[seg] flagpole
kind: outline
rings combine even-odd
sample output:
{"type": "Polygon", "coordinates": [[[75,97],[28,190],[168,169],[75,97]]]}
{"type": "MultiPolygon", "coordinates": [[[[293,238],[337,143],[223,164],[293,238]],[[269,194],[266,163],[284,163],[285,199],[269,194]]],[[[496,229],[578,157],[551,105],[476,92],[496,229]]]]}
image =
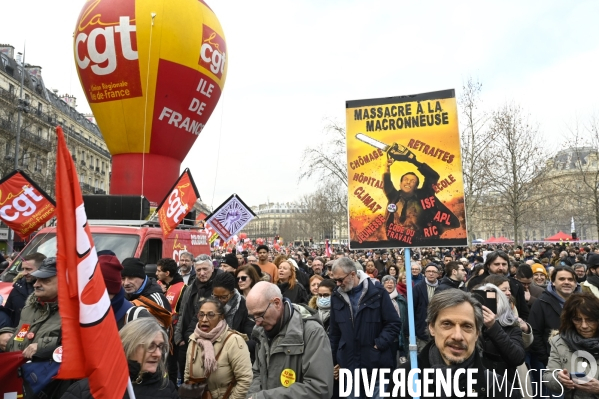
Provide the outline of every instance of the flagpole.
{"type": "MultiPolygon", "coordinates": [[[[412,370],[418,367],[417,352],[417,346],[415,329],[414,306],[411,267],[411,252],[410,248],[404,248],[404,260],[405,268],[404,272],[406,276],[407,296],[409,330],[409,350],[410,366],[412,370]]],[[[416,386],[416,382],[417,376],[414,374],[414,380],[407,383],[412,382],[415,390],[416,386]]]]}
{"type": "Polygon", "coordinates": [[[127,390],[130,399],[136,399],[133,388],[132,383],[130,377],[129,378],[127,384],[127,390]]]}

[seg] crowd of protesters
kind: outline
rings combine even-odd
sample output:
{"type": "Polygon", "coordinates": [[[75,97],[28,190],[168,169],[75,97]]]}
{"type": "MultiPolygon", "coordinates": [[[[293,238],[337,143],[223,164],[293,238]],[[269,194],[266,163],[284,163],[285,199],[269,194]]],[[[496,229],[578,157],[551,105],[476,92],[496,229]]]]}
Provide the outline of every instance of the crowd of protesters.
{"type": "MultiPolygon", "coordinates": [[[[120,260],[110,251],[101,251],[98,258],[128,362],[131,379],[139,397],[174,397],[200,379],[214,399],[243,398],[337,398],[340,369],[363,370],[409,368],[409,342],[408,291],[412,291],[415,332],[419,362],[434,367],[461,364],[507,377],[510,386],[518,388],[513,395],[491,395],[480,385],[479,397],[538,397],[564,394],[569,397],[589,398],[599,396],[598,375],[590,375],[585,382],[572,373],[588,373],[588,368],[572,362],[571,354],[582,350],[599,359],[599,249],[591,246],[561,244],[545,246],[510,247],[432,248],[413,251],[408,271],[402,250],[357,250],[337,246],[331,254],[319,247],[277,247],[261,245],[251,251],[216,251],[209,255],[180,254],[178,261],[168,258],[160,259],[152,272],[137,257],[120,260]],[[442,315],[451,315],[461,331],[448,338],[442,315]],[[408,272],[411,276],[412,287],[406,287],[408,272]]],[[[0,351],[20,351],[31,362],[48,360],[62,340],[57,298],[56,259],[36,253],[25,256],[10,294],[0,312],[0,351]]],[[[87,381],[50,380],[43,390],[45,397],[91,397],[87,381]]],[[[371,397],[380,397],[392,384],[377,387],[371,397]]],[[[26,397],[34,397],[26,383],[26,397]]]]}

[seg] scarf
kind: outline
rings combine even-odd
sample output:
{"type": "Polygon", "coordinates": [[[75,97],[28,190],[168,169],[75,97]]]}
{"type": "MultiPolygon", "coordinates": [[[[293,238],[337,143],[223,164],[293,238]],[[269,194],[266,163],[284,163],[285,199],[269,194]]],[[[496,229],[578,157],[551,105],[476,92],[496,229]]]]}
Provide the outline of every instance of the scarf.
{"type": "Polygon", "coordinates": [[[398,284],[397,282],[396,288],[399,294],[403,296],[405,298],[407,294],[407,287],[405,283],[399,282],[398,284]]]}
{"type": "Polygon", "coordinates": [[[439,280],[437,280],[434,284],[430,283],[425,277],[425,280],[424,280],[427,286],[427,294],[429,302],[431,300],[433,296],[435,291],[439,284],[439,280]]]}
{"type": "MultiPolygon", "coordinates": [[[[430,346],[429,353],[429,361],[432,368],[438,368],[443,370],[443,374],[445,375],[445,370],[449,369],[452,370],[451,376],[453,376],[456,370],[462,368],[471,368],[474,364],[476,349],[471,356],[462,363],[456,364],[447,365],[442,357],[438,348],[434,344],[430,346]]],[[[464,378],[466,377],[466,374],[463,374],[464,378]]]]}
{"type": "Polygon", "coordinates": [[[225,320],[220,320],[218,324],[213,329],[208,332],[204,332],[199,329],[199,322],[196,326],[194,332],[197,336],[196,341],[198,345],[202,348],[204,358],[203,363],[206,377],[217,369],[218,365],[215,356],[214,348],[213,344],[217,337],[219,337],[227,327],[227,324],[225,320]]]}
{"type": "Polygon", "coordinates": [[[291,303],[288,298],[284,298],[284,303],[283,301],[284,308],[284,312],[280,319],[270,331],[264,330],[265,333],[269,340],[271,340],[276,337],[283,328],[290,320],[293,313],[294,309],[291,305],[291,303]]]}
{"type": "Polygon", "coordinates": [[[319,304],[317,305],[318,309],[318,314],[322,323],[324,324],[329,318],[330,314],[330,309],[331,307],[330,302],[330,300],[328,306],[323,306],[319,304]]]}
{"type": "Polygon", "coordinates": [[[129,295],[140,295],[142,293],[146,286],[149,280],[147,276],[146,276],[144,281],[143,283],[138,290],[131,294],[129,295]]]}
{"type": "Polygon", "coordinates": [[[599,276],[595,275],[589,275],[586,280],[589,283],[599,288],[599,276]]]}
{"type": "Polygon", "coordinates": [[[589,338],[584,338],[577,333],[575,329],[569,329],[564,333],[560,334],[561,338],[565,341],[567,345],[572,352],[575,352],[579,350],[588,352],[596,358],[594,359],[599,359],[599,337],[589,338]]]}
{"type": "Polygon", "coordinates": [[[232,325],[235,314],[238,310],[240,305],[241,296],[237,290],[238,289],[234,289],[232,298],[230,299],[224,307],[225,320],[229,327],[233,328],[233,325],[232,325]]]}

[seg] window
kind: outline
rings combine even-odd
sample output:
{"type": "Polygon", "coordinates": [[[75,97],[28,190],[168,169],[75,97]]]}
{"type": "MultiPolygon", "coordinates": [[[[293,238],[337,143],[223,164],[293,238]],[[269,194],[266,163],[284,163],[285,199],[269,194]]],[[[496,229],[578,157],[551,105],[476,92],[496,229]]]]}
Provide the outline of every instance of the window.
{"type": "Polygon", "coordinates": [[[9,84],[9,93],[12,95],[14,95],[15,90],[15,86],[13,84],[9,84]]]}
{"type": "Polygon", "coordinates": [[[42,128],[40,127],[37,128],[37,133],[38,137],[42,137],[42,128]]]}
{"type": "Polygon", "coordinates": [[[43,107],[42,109],[42,104],[43,103],[39,102],[38,103],[37,111],[38,115],[41,115],[42,111],[43,107]]]}
{"type": "Polygon", "coordinates": [[[145,244],[142,251],[140,258],[141,262],[147,265],[151,264],[155,265],[162,256],[162,239],[149,239],[145,244]]]}

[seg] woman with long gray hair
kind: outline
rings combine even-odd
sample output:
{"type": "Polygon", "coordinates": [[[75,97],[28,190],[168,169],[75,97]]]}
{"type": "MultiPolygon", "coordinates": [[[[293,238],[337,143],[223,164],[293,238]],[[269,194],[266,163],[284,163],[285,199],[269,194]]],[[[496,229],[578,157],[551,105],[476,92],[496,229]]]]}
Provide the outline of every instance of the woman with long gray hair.
{"type": "MultiPolygon", "coordinates": [[[[119,332],[129,367],[129,373],[136,398],[179,398],[175,385],[169,379],[166,366],[166,358],[169,351],[169,340],[166,333],[153,317],[137,319],[126,324],[119,332]]],[[[62,397],[67,399],[76,398],[86,398],[93,399],[87,377],[72,385],[62,397]]]]}
{"type": "Polygon", "coordinates": [[[491,283],[486,284],[475,287],[475,290],[490,291],[495,291],[497,314],[493,313],[488,307],[483,305],[483,311],[484,325],[482,333],[481,341],[483,348],[483,354],[482,359],[485,367],[494,371],[501,376],[507,374],[508,381],[514,381],[514,377],[517,371],[517,367],[523,363],[526,356],[519,319],[513,312],[507,296],[495,285],[491,283]]]}

